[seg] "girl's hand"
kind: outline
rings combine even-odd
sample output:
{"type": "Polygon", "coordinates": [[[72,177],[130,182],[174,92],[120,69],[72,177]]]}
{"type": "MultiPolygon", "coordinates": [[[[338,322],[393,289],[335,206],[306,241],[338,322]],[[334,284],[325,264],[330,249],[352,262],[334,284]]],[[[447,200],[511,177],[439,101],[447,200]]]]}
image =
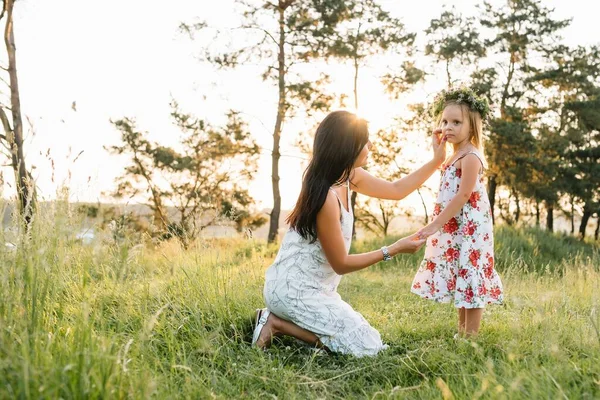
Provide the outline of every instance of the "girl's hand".
{"type": "Polygon", "coordinates": [[[427,239],[422,239],[418,238],[416,233],[414,234],[400,239],[394,243],[389,247],[392,255],[395,255],[401,253],[414,253],[420,249],[425,243],[427,239]]]}
{"type": "Polygon", "coordinates": [[[446,158],[446,142],[447,138],[442,135],[442,130],[438,128],[438,129],[434,130],[432,134],[432,146],[434,153],[434,160],[441,164],[446,158]]]}
{"type": "Polygon", "coordinates": [[[420,239],[425,239],[439,231],[441,227],[437,225],[434,221],[426,226],[420,229],[415,235],[420,239]]]}

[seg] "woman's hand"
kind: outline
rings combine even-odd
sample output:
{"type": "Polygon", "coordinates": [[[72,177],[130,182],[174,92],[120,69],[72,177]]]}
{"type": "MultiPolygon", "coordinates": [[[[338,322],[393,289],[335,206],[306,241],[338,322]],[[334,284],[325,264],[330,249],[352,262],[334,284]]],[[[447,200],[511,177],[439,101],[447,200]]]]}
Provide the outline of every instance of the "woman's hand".
{"type": "Polygon", "coordinates": [[[432,134],[432,146],[434,153],[434,160],[441,165],[446,158],[446,142],[447,138],[442,134],[442,129],[435,129],[432,134]]]}
{"type": "Polygon", "coordinates": [[[389,245],[390,254],[393,255],[401,253],[414,253],[420,249],[425,243],[427,239],[421,239],[417,238],[417,233],[398,240],[390,246],[389,245]]]}

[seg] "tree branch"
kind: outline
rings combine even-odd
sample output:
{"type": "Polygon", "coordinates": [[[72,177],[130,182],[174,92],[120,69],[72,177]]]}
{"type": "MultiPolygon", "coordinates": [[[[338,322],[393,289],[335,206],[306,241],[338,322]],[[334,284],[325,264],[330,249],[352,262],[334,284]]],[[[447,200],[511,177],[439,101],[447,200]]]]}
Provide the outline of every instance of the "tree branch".
{"type": "Polygon", "coordinates": [[[241,26],[241,27],[237,29],[248,29],[259,30],[261,31],[272,40],[275,45],[279,45],[277,41],[269,31],[263,28],[256,26],[241,26]]]}
{"type": "Polygon", "coordinates": [[[1,21],[4,16],[6,12],[6,6],[7,8],[6,0],[2,0],[2,12],[0,14],[0,19],[1,21]]]}
{"type": "Polygon", "coordinates": [[[0,106],[0,119],[2,123],[6,136],[3,137],[4,140],[8,141],[7,138],[8,134],[13,132],[11,131],[13,131],[11,126],[7,115],[2,106],[0,106]]]}

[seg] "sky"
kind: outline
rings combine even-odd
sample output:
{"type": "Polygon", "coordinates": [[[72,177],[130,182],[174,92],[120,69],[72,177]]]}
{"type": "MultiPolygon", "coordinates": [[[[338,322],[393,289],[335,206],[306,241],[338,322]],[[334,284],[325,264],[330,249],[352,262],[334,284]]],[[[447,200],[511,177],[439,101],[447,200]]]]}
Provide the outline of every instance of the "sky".
{"type": "MultiPolygon", "coordinates": [[[[135,118],[140,129],[148,132],[150,138],[166,145],[176,144],[179,134],[169,118],[169,104],[172,98],[180,102],[184,110],[205,118],[216,126],[224,121],[227,109],[238,109],[249,123],[252,134],[263,149],[259,164],[259,171],[251,185],[251,192],[262,207],[271,208],[270,163],[271,136],[275,118],[276,88],[261,80],[262,67],[253,64],[232,72],[216,71],[213,67],[198,60],[199,44],[178,31],[180,22],[192,22],[201,17],[216,27],[233,27],[237,22],[232,12],[233,0],[171,0],[167,2],[155,0],[21,0],[16,3],[15,33],[23,115],[32,122],[26,133],[26,154],[43,199],[53,199],[60,186],[69,185],[71,201],[109,201],[103,193],[110,192],[127,162],[124,158],[109,154],[103,147],[119,143],[119,135],[109,121],[127,116],[135,118]]],[[[361,101],[358,112],[370,121],[371,131],[388,126],[408,102],[423,100],[442,88],[445,76],[443,71],[402,101],[392,101],[382,91],[379,80],[382,68],[367,66],[361,70],[359,89],[361,101]]],[[[285,210],[293,206],[300,188],[304,157],[294,146],[298,133],[310,129],[318,120],[299,118],[289,125],[282,142],[281,179],[282,205],[285,210]]],[[[600,40],[589,32],[596,28],[600,2],[579,0],[544,0],[543,4],[556,9],[556,18],[574,18],[571,26],[563,32],[565,43],[572,45],[598,44],[600,40]]],[[[408,30],[422,34],[431,19],[439,15],[444,4],[453,5],[464,14],[476,16],[475,0],[450,1],[426,0],[411,3],[397,0],[379,0],[383,7],[403,20],[408,30]]],[[[328,72],[332,76],[331,90],[351,94],[352,70],[350,65],[330,65],[328,72]]],[[[10,195],[14,179],[10,168],[4,167],[4,196],[10,195]]],[[[401,61],[391,56],[379,61],[384,65],[397,66],[401,61]]],[[[6,104],[8,88],[4,86],[0,93],[0,100],[6,104]]],[[[2,50],[0,60],[5,64],[6,56],[2,50]]],[[[418,154],[426,162],[430,154],[418,154]]],[[[419,205],[418,197],[408,201],[419,205]]]]}

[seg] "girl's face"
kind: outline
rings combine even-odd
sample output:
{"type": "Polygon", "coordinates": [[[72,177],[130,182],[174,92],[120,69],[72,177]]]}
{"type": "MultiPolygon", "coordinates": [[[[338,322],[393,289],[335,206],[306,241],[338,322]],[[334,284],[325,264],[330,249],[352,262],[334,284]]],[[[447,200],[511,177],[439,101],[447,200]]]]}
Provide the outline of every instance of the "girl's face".
{"type": "Polygon", "coordinates": [[[365,145],[359,154],[355,162],[354,163],[354,168],[358,168],[362,167],[366,165],[368,161],[368,157],[372,144],[369,140],[365,145]]]}
{"type": "Polygon", "coordinates": [[[444,108],[442,115],[441,124],[442,133],[447,138],[447,142],[453,144],[456,148],[470,141],[471,126],[470,128],[469,118],[464,118],[462,107],[455,104],[450,104],[444,108]]]}

